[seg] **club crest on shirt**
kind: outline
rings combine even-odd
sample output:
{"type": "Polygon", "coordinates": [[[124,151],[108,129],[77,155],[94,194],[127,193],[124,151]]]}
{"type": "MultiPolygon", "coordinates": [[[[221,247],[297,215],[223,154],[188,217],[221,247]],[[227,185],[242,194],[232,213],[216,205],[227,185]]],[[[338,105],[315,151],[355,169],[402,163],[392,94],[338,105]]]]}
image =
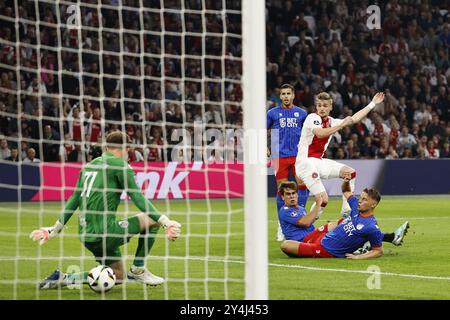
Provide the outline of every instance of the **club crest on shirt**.
{"type": "Polygon", "coordinates": [[[296,217],[300,214],[296,211],[293,211],[290,213],[292,217],[296,217]]]}
{"type": "Polygon", "coordinates": [[[364,226],[363,224],[358,224],[356,227],[357,230],[361,230],[364,226]]]}
{"type": "Polygon", "coordinates": [[[128,227],[129,223],[128,221],[124,220],[123,221],[119,221],[118,223],[120,227],[124,228],[124,229],[128,227]]]}
{"type": "Polygon", "coordinates": [[[313,172],[312,174],[312,178],[314,179],[318,178],[318,173],[317,172],[313,172]]]}

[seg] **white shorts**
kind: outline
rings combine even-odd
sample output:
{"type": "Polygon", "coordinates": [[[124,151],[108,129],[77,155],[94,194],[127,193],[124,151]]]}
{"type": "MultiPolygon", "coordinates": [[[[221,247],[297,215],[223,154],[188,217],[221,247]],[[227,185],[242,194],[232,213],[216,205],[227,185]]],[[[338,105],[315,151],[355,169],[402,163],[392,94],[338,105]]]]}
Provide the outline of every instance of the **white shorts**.
{"type": "Polygon", "coordinates": [[[339,178],[340,172],[345,165],[341,163],[328,159],[321,159],[310,157],[306,159],[297,159],[295,166],[296,173],[313,195],[315,195],[326,191],[321,180],[324,179],[339,178]]]}

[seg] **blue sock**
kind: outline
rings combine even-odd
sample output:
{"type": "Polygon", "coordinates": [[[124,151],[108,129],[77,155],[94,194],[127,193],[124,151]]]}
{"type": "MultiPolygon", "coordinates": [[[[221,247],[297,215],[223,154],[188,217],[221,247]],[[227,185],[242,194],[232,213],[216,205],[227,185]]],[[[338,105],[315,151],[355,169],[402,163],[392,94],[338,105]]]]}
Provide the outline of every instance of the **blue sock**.
{"type": "Polygon", "coordinates": [[[309,194],[309,190],[307,189],[298,189],[298,200],[299,206],[306,207],[306,203],[308,199],[309,194]]]}
{"type": "Polygon", "coordinates": [[[284,206],[284,202],[281,196],[277,193],[276,197],[277,211],[278,213],[280,209],[280,208],[284,206]]]}

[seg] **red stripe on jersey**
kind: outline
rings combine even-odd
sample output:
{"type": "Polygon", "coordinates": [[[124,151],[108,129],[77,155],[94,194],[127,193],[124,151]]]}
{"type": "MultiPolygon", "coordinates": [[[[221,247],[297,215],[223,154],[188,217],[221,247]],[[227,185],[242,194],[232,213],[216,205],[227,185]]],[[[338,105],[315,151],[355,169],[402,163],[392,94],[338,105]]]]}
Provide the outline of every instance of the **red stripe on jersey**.
{"type": "MultiPolygon", "coordinates": [[[[313,140],[309,146],[308,151],[308,157],[312,157],[321,159],[323,156],[325,150],[325,146],[326,146],[329,140],[329,137],[319,138],[316,136],[314,136],[313,140]]],[[[331,126],[331,122],[329,117],[325,118],[327,119],[322,119],[322,128],[327,128],[331,126]]]]}

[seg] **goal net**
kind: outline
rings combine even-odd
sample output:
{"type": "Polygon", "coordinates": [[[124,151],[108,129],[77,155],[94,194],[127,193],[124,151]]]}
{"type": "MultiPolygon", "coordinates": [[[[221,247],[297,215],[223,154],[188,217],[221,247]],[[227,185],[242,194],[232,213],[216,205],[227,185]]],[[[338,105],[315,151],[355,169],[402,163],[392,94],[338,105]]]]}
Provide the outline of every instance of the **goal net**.
{"type": "MultiPolygon", "coordinates": [[[[18,0],[3,0],[0,12],[0,133],[1,146],[0,172],[0,270],[0,299],[224,299],[267,298],[266,252],[267,224],[265,185],[264,149],[255,152],[252,163],[247,165],[249,143],[265,145],[265,137],[248,134],[246,129],[264,129],[265,101],[264,1],[256,1],[261,18],[259,26],[250,21],[252,6],[238,0],[92,0],[88,1],[18,0]],[[41,246],[29,239],[31,230],[54,225],[73,193],[79,191],[85,198],[91,191],[102,193],[104,208],[112,208],[107,193],[122,192],[117,212],[104,212],[117,215],[117,221],[130,218],[140,212],[125,190],[96,190],[94,179],[86,180],[82,190],[75,188],[81,170],[105,151],[106,135],[117,130],[125,131],[132,140],[128,156],[139,191],[163,214],[182,224],[182,235],[175,243],[167,240],[162,230],[157,233],[155,242],[144,263],[152,273],[165,279],[162,285],[151,287],[129,280],[100,296],[76,281],[55,290],[39,290],[39,284],[57,269],[64,274],[81,274],[98,265],[91,251],[81,243],[78,231],[89,212],[77,210],[59,235],[41,246]],[[258,37],[247,37],[248,48],[243,37],[257,33],[258,37]]],[[[132,264],[143,234],[134,235],[129,242],[126,235],[107,234],[102,237],[123,237],[125,244],[120,248],[126,274],[132,264]]],[[[121,168],[126,177],[127,168],[121,168]]]]}

